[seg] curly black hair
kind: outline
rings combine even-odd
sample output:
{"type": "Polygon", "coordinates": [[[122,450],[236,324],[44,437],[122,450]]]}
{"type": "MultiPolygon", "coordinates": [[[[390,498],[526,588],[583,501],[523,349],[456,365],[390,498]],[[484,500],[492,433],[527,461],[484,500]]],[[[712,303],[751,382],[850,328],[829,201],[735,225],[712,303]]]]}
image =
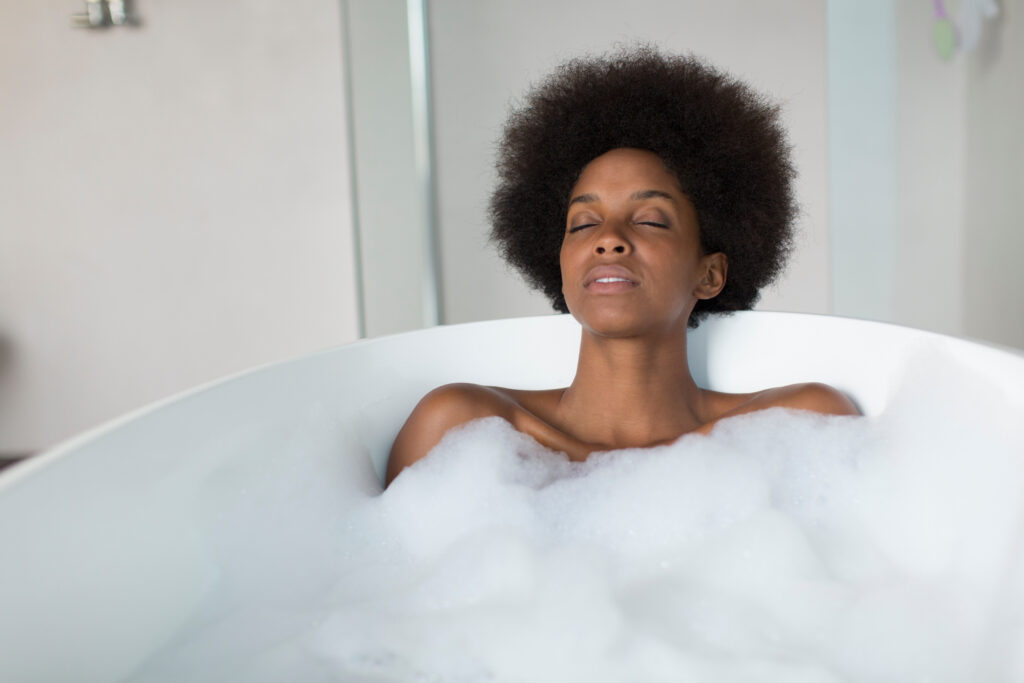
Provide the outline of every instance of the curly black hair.
{"type": "Polygon", "coordinates": [[[725,252],[729,264],[726,286],[716,298],[698,301],[688,323],[693,328],[708,314],[748,309],[759,299],[759,290],[779,275],[792,248],[794,218],[798,212],[791,183],[795,175],[784,130],[779,123],[779,108],[744,84],[695,57],[666,55],[649,46],[638,46],[607,56],[578,58],[564,64],[525,96],[525,103],[511,112],[498,149],[498,184],[490,200],[491,235],[503,257],[551,300],[556,311],[568,312],[562,289],[559,255],[571,191],[585,165],[614,148],[638,148],[654,152],[676,176],[697,211],[703,253],[725,252]]]}

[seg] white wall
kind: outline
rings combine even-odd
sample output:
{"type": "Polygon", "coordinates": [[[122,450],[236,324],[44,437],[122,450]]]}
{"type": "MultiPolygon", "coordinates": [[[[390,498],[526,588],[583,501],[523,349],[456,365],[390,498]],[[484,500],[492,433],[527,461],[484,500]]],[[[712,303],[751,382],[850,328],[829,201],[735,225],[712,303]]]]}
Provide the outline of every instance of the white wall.
{"type": "MultiPolygon", "coordinates": [[[[947,62],[940,57],[932,41],[933,8],[926,4],[891,1],[895,12],[896,27],[892,69],[896,84],[894,123],[896,138],[895,188],[897,196],[894,229],[889,239],[894,248],[890,297],[892,322],[955,335],[964,335],[963,314],[965,304],[963,260],[966,143],[965,70],[966,54],[947,62]]],[[[948,11],[953,12],[956,6],[949,2],[948,11]]]]}
{"type": "Polygon", "coordinates": [[[798,171],[797,195],[802,207],[798,249],[780,285],[764,293],[761,308],[828,313],[830,307],[827,221],[825,8],[818,0],[755,3],[744,0],[638,0],[627,4],[616,0],[563,0],[556,2],[513,0],[433,0],[430,5],[438,195],[445,323],[552,312],[544,297],[529,290],[487,244],[486,206],[493,181],[493,151],[510,103],[560,62],[586,52],[607,52],[618,43],[649,40],[671,51],[697,53],[782,102],[798,171]]]}
{"type": "Polygon", "coordinates": [[[963,246],[963,264],[965,299],[964,334],[1024,349],[1024,211],[1020,208],[1024,193],[1024,0],[1001,0],[1001,17],[991,27],[986,40],[967,63],[966,114],[966,163],[963,171],[966,200],[963,246]]]}
{"type": "Polygon", "coordinates": [[[244,0],[153,2],[136,3],[144,26],[95,31],[70,29],[70,14],[85,3],[0,2],[0,386],[0,452],[35,450],[132,408],[224,374],[355,339],[356,312],[338,4],[244,0]]]}
{"type": "MultiPolygon", "coordinates": [[[[980,43],[974,52],[959,48],[949,60],[941,58],[932,42],[933,8],[927,3],[874,0],[857,3],[829,1],[830,109],[830,175],[834,313],[880,320],[1024,348],[1024,234],[1018,200],[1024,190],[1024,0],[1004,0],[997,18],[984,22],[980,43]]],[[[955,17],[963,2],[946,2],[947,11],[955,17]]]]}
{"type": "Polygon", "coordinates": [[[828,4],[829,48],[829,125],[830,227],[832,235],[833,312],[841,315],[886,321],[953,334],[962,333],[962,277],[960,263],[963,216],[964,110],[964,71],[961,63],[943,61],[931,44],[932,7],[890,0],[867,0],[857,3],[835,0],[828,4]]]}
{"type": "Polygon", "coordinates": [[[893,319],[892,289],[895,245],[892,238],[897,229],[896,159],[898,142],[896,128],[897,88],[894,70],[897,30],[895,13],[890,0],[866,0],[856,3],[845,0],[831,0],[827,6],[828,81],[829,216],[832,293],[832,311],[847,316],[889,321],[893,319]]]}

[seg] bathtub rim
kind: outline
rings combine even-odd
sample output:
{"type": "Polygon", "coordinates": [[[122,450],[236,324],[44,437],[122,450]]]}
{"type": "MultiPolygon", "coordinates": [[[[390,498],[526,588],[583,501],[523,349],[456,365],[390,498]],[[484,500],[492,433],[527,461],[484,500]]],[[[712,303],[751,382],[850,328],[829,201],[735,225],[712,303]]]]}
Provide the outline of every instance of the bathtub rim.
{"type": "MultiPolygon", "coordinates": [[[[323,348],[319,350],[260,364],[227,374],[171,394],[109,419],[62,440],[34,455],[23,458],[0,471],[0,494],[79,448],[116,430],[125,425],[179,401],[191,398],[249,376],[293,363],[304,362],[348,348],[354,348],[402,337],[447,334],[456,328],[537,323],[554,318],[565,320],[572,314],[554,314],[526,316],[440,325],[356,340],[323,348]]],[[[1024,361],[1024,350],[993,342],[935,332],[889,322],[829,314],[762,310],[749,310],[716,315],[702,322],[695,332],[699,334],[723,321],[740,317],[766,317],[782,319],[826,319],[842,324],[852,323],[876,328],[887,328],[898,334],[911,334],[920,339],[940,340],[979,347],[994,352],[1008,354],[1024,361]]]]}
{"type": "Polygon", "coordinates": [[[307,361],[345,349],[359,347],[378,342],[413,335],[428,335],[443,330],[526,320],[537,321],[550,318],[571,316],[556,313],[548,315],[526,316],[440,325],[356,340],[285,358],[266,362],[223,375],[213,379],[173,393],[106,420],[57,442],[37,453],[10,464],[0,472],[0,494],[20,481],[67,454],[132,422],[174,403],[197,396],[219,387],[264,371],[294,363],[307,361]]]}

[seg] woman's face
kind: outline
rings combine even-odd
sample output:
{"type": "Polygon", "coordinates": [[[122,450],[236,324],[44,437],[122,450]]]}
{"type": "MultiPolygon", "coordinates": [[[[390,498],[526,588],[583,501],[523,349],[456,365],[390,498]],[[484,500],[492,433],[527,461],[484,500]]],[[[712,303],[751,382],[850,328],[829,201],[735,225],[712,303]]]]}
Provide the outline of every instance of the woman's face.
{"type": "Polygon", "coordinates": [[[596,158],[585,167],[571,193],[560,258],[563,292],[569,311],[588,330],[604,336],[632,336],[655,332],[685,335],[686,323],[697,299],[715,297],[725,284],[726,262],[724,253],[705,255],[701,252],[697,214],[675,176],[652,151],[619,147],[596,158]]]}

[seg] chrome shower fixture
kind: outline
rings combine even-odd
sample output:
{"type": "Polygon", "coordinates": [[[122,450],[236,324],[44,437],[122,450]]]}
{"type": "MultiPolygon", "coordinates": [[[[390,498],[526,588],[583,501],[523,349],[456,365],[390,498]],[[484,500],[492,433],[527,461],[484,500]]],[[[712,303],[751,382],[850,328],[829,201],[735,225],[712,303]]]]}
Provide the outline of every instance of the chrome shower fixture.
{"type": "Polygon", "coordinates": [[[72,26],[80,28],[105,28],[113,26],[137,26],[141,23],[135,15],[132,0],[85,0],[86,11],[72,15],[72,26]]]}

